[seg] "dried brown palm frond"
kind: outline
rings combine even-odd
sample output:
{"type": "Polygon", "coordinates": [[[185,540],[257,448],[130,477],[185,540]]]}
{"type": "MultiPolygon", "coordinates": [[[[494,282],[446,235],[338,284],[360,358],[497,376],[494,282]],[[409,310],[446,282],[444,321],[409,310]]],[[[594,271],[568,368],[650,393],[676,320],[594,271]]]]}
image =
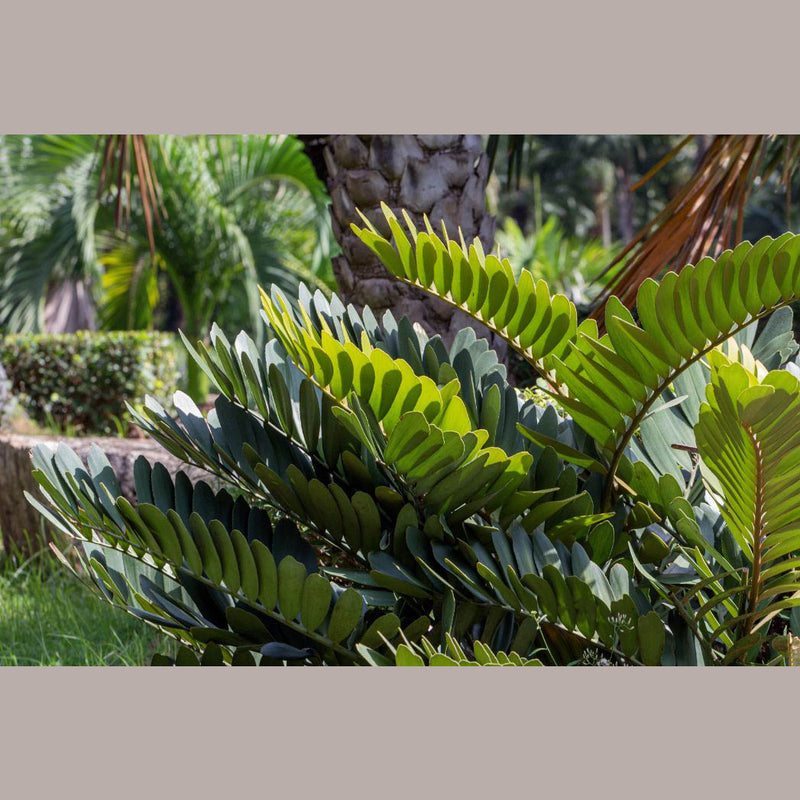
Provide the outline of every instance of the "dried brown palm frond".
{"type": "Polygon", "coordinates": [[[123,229],[123,213],[125,217],[125,226],[129,225],[130,219],[133,179],[132,166],[135,171],[142,207],[144,222],[151,253],[155,252],[154,233],[154,224],[160,224],[160,215],[165,215],[158,184],[155,177],[146,135],[142,134],[107,134],[101,136],[98,143],[102,150],[98,188],[98,199],[102,199],[105,193],[113,188],[114,212],[115,224],[118,229],[123,229]]]}
{"type": "MultiPolygon", "coordinates": [[[[597,298],[593,316],[600,316],[606,300],[613,293],[629,306],[633,304],[639,285],[648,277],[654,277],[663,270],[696,260],[716,245],[729,240],[734,217],[738,216],[735,232],[740,233],[742,217],[741,212],[752,181],[749,174],[761,148],[763,136],[716,136],[702,158],[692,178],[649,224],[642,229],[607,268],[604,274],[620,263],[625,263],[597,298]]],[[[687,137],[632,188],[638,188],[660,170],[692,137],[687,137]]]]}
{"type": "MultiPolygon", "coordinates": [[[[602,321],[606,300],[614,293],[628,308],[633,306],[638,288],[645,279],[699,260],[706,255],[713,255],[741,241],[745,205],[757,176],[763,182],[782,164],[782,181],[786,190],[787,215],[791,199],[789,188],[791,177],[800,157],[800,143],[795,136],[749,135],[719,135],[714,137],[691,179],[648,225],[644,227],[608,266],[597,280],[601,280],[617,266],[622,265],[604,287],[595,302],[591,316],[602,321]]],[[[646,182],[695,137],[687,136],[634,186],[633,191],[646,182]]]]}

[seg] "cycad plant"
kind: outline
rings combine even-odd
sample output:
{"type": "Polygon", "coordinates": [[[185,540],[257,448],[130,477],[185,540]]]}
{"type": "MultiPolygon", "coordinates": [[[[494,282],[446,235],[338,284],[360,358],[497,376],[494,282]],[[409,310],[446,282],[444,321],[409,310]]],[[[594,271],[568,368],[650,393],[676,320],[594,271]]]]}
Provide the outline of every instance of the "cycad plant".
{"type": "Polygon", "coordinates": [[[35,449],[33,466],[47,503],[29,498],[55,527],[73,540],[78,574],[109,600],[180,640],[177,664],[499,665],[580,664],[670,665],[796,662],[800,596],[800,517],[795,486],[800,468],[800,391],[787,304],[800,294],[800,236],[761,240],[641,286],[637,301],[638,322],[618,300],[608,301],[602,337],[593,319],[581,323],[573,302],[480,247],[401,222],[384,206],[385,225],[352,228],[396,278],[434,294],[485,324],[529,362],[552,401],[544,408],[510,388],[494,352],[468,328],[448,348],[407,320],[356,309],[302,288],[295,304],[276,289],[261,293],[269,342],[261,349],[244,333],[231,342],[214,326],[210,346],[185,344],[220,392],[214,409],[205,416],[185,394],[176,395],[174,416],[150,399],[135,414],[142,428],[185,463],[205,468],[223,489],[138,461],[135,505],[121,495],[116,477],[99,449],[84,463],[65,447],[35,449]]]}

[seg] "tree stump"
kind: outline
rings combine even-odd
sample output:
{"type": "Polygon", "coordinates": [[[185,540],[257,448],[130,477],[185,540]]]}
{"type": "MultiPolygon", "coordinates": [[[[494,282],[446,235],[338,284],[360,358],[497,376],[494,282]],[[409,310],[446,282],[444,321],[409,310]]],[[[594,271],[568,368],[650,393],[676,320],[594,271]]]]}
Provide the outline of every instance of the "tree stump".
{"type": "Polygon", "coordinates": [[[123,495],[133,503],[136,499],[134,484],[134,463],[141,454],[151,463],[160,462],[173,474],[183,469],[193,482],[202,478],[217,490],[219,481],[200,469],[189,467],[149,439],[127,439],[111,437],[60,437],[13,434],[0,434],[0,529],[4,551],[29,553],[43,546],[53,538],[54,532],[35,508],[28,503],[24,496],[24,490],[38,498],[42,497],[39,486],[32,476],[31,449],[38,444],[45,444],[54,448],[60,443],[66,444],[84,461],[93,443],[104,451],[118,478],[123,495]]]}

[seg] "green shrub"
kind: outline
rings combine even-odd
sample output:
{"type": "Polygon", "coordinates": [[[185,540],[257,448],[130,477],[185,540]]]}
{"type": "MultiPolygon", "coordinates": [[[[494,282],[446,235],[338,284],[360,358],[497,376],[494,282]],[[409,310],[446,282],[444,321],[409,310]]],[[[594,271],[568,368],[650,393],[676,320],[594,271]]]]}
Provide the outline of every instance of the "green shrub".
{"type": "Polygon", "coordinates": [[[114,433],[118,421],[126,417],[125,401],[135,402],[147,393],[166,401],[176,389],[177,373],[174,338],[171,334],[133,331],[99,333],[84,331],[72,334],[21,334],[0,338],[0,363],[4,366],[14,392],[31,417],[41,425],[53,421],[61,428],[75,428],[85,433],[114,433]]]}
{"type": "Polygon", "coordinates": [[[144,430],[186,463],[200,465],[234,489],[219,491],[141,460],[136,466],[136,507],[121,496],[112,468],[98,449],[84,463],[67,448],[36,447],[32,462],[48,503],[30,501],[72,539],[85,576],[106,599],[179,639],[177,664],[560,664],[678,665],[800,662],[800,394],[789,304],[800,299],[800,236],[765,237],[640,286],[637,298],[638,321],[615,297],[607,304],[604,334],[593,319],[579,323],[576,305],[524,270],[516,277],[509,262],[427,231],[405,230],[386,207],[388,240],[369,224],[355,231],[397,278],[439,296],[490,327],[529,363],[551,401],[545,408],[511,388],[493,350],[468,327],[449,346],[388,313],[381,319],[302,288],[296,307],[275,289],[261,298],[272,339],[261,349],[244,333],[230,343],[218,327],[211,330],[210,345],[189,350],[220,389],[214,410],[204,414],[186,395],[176,394],[174,415],[152,400],[135,417],[144,430]]]}

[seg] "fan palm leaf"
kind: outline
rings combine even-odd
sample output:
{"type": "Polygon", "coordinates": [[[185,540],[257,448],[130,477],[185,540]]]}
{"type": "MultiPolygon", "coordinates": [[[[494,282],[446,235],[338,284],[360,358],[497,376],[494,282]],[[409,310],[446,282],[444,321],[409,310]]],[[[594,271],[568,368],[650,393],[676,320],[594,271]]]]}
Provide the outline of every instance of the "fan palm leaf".
{"type": "Polygon", "coordinates": [[[0,327],[15,331],[37,331],[43,328],[43,304],[46,288],[55,280],[81,280],[97,277],[100,269],[97,256],[96,229],[99,206],[95,193],[96,157],[87,137],[67,137],[63,147],[58,146],[57,137],[9,137],[5,143],[10,157],[14,158],[15,169],[0,197],[0,209],[6,225],[0,245],[3,262],[0,278],[0,327]]]}

